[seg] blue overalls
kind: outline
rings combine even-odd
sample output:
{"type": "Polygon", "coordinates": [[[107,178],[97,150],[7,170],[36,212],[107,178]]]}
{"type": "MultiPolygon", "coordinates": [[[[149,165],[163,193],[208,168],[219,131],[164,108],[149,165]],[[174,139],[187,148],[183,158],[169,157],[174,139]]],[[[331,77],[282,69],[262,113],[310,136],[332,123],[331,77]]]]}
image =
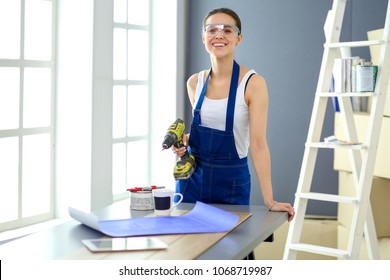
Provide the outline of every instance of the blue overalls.
{"type": "Polygon", "coordinates": [[[188,180],[177,180],[176,191],[183,194],[183,202],[193,202],[200,201],[206,203],[236,204],[249,205],[250,189],[250,175],[247,161],[247,157],[240,159],[236,149],[233,132],[234,112],[239,75],[239,65],[234,61],[233,71],[231,80],[226,117],[226,124],[225,131],[223,131],[201,126],[200,110],[204,99],[211,71],[207,77],[198,101],[194,110],[194,115],[191,127],[188,151],[195,156],[197,167],[194,173],[188,180]]]}

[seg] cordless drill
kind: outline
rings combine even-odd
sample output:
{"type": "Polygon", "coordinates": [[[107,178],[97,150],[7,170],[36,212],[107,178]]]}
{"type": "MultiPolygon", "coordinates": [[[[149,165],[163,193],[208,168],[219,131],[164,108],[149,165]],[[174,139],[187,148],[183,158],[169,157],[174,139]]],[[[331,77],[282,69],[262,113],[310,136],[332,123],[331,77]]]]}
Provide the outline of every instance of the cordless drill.
{"type": "MultiPolygon", "coordinates": [[[[185,125],[184,121],[179,118],[169,127],[163,141],[162,146],[162,150],[169,149],[173,145],[178,148],[185,146],[182,139],[185,129],[185,125]]],[[[180,157],[180,158],[176,163],[174,167],[173,173],[175,180],[181,180],[188,179],[193,173],[196,168],[196,164],[194,156],[190,155],[187,150],[184,155],[180,157]]]]}

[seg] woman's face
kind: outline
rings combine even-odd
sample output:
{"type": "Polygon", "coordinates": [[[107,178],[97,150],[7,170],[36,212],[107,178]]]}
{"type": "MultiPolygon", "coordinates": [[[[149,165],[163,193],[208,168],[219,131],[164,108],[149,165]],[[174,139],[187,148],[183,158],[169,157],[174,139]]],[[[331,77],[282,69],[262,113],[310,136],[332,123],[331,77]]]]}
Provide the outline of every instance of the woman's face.
{"type": "Polygon", "coordinates": [[[218,57],[222,57],[233,53],[236,45],[240,43],[242,39],[242,35],[240,34],[235,22],[234,18],[226,14],[222,13],[218,13],[211,16],[206,20],[204,28],[202,34],[202,40],[205,45],[206,50],[212,55],[218,57]]]}

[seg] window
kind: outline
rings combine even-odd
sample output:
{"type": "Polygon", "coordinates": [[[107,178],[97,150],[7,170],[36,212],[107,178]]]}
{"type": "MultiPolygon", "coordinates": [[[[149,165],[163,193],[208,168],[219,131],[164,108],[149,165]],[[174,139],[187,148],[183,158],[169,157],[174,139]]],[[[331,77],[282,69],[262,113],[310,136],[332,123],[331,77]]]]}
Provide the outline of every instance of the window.
{"type": "Polygon", "coordinates": [[[183,77],[177,78],[176,20],[178,0],[150,1],[116,0],[100,1],[36,0],[0,0],[0,128],[0,231],[40,222],[53,218],[67,218],[69,206],[85,211],[100,209],[115,200],[128,197],[127,187],[152,184],[175,186],[172,174],[175,158],[174,153],[161,151],[161,143],[168,127],[176,118],[176,104],[177,80],[183,81],[183,77]]]}
{"type": "Polygon", "coordinates": [[[113,146],[112,187],[114,200],[128,197],[125,189],[135,186],[162,185],[173,188],[175,184],[172,173],[175,157],[172,152],[161,152],[161,144],[167,128],[177,119],[177,81],[184,77],[177,77],[177,10],[178,2],[174,0],[159,1],[155,0],[114,0],[113,60],[113,146]]]}
{"type": "Polygon", "coordinates": [[[151,30],[150,15],[150,1],[124,0],[114,0],[113,79],[113,192],[114,198],[126,194],[126,187],[130,185],[145,185],[149,184],[147,175],[148,165],[149,126],[150,112],[149,100],[150,92],[150,37],[151,30]]]}
{"type": "Polygon", "coordinates": [[[56,0],[0,0],[0,38],[2,38],[0,46],[0,172],[0,227],[4,230],[45,220],[53,217],[53,168],[54,96],[53,92],[54,84],[53,70],[54,66],[54,36],[53,27],[56,0]]]}

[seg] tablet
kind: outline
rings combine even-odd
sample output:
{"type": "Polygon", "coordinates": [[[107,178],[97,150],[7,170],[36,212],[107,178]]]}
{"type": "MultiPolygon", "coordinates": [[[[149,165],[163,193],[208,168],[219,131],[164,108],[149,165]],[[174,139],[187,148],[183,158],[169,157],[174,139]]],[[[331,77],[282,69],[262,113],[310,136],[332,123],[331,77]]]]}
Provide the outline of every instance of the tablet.
{"type": "Polygon", "coordinates": [[[100,239],[88,239],[82,240],[83,244],[92,252],[111,252],[126,251],[149,250],[165,249],[169,246],[163,242],[156,238],[152,237],[131,237],[129,238],[122,238],[100,239]]]}

